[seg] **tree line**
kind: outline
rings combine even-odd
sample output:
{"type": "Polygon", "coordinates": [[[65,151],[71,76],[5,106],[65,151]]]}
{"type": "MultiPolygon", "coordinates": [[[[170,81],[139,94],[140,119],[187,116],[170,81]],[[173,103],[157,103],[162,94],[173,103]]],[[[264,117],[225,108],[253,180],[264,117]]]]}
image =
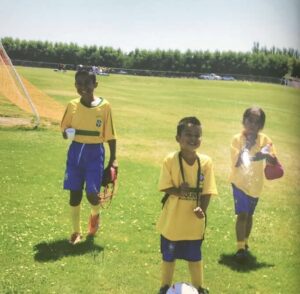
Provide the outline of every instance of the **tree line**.
{"type": "Polygon", "coordinates": [[[294,77],[300,77],[300,56],[299,51],[291,48],[285,49],[260,47],[259,43],[255,42],[251,51],[247,52],[221,51],[194,51],[188,50],[184,52],[177,50],[150,50],[136,49],[128,53],[124,52],[120,49],[93,45],[89,46],[80,46],[74,43],[68,43],[14,39],[10,37],[5,37],[0,40],[11,59],[15,59],[54,63],[93,65],[114,68],[167,71],[202,73],[208,73],[212,72],[220,74],[252,75],[276,77],[280,78],[288,74],[294,77]]]}

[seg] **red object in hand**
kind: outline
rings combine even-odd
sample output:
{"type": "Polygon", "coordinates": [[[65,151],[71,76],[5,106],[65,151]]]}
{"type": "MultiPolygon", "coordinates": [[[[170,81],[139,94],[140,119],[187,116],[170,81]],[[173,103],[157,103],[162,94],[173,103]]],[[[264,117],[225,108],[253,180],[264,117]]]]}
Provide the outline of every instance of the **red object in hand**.
{"type": "Polygon", "coordinates": [[[284,173],[283,167],[281,165],[277,160],[277,163],[273,165],[271,164],[266,164],[264,171],[266,179],[271,180],[277,179],[282,177],[284,173]]]}

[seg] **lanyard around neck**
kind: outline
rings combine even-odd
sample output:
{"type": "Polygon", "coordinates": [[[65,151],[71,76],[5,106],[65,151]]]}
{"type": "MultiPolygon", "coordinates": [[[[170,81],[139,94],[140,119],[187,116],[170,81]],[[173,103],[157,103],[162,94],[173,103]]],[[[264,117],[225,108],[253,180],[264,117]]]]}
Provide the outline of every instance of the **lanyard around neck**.
{"type": "MultiPolygon", "coordinates": [[[[199,156],[197,154],[197,165],[198,163],[197,178],[196,190],[197,196],[197,206],[200,206],[200,194],[202,191],[202,189],[200,189],[200,185],[201,171],[201,165],[199,156]]],[[[179,161],[181,174],[183,182],[185,182],[184,169],[183,170],[182,155],[180,151],[179,154],[179,161]]]]}

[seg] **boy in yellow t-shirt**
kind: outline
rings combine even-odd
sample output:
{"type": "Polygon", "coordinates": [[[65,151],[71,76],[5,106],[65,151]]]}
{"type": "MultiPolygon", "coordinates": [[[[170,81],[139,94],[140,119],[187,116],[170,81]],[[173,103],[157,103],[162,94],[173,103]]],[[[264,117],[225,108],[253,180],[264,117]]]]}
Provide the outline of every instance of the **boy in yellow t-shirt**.
{"type": "Polygon", "coordinates": [[[245,262],[247,258],[249,248],[248,245],[248,239],[251,232],[253,220],[253,215],[260,195],[263,187],[264,177],[264,158],[270,164],[275,164],[277,160],[274,147],[270,138],[260,131],[264,128],[265,120],[265,112],[260,108],[256,107],[252,107],[245,110],[243,117],[243,123],[244,129],[241,133],[234,135],[231,145],[231,158],[232,164],[231,169],[230,180],[233,190],[235,212],[237,216],[235,230],[236,228],[237,250],[236,255],[237,262],[245,262]]]}
{"type": "Polygon", "coordinates": [[[195,152],[200,146],[201,142],[202,130],[200,121],[195,117],[185,117],[178,123],[177,130],[176,141],[179,143],[180,151],[169,154],[164,160],[160,175],[159,186],[159,190],[166,193],[163,199],[164,205],[157,224],[157,228],[161,235],[162,271],[162,281],[160,290],[160,294],[166,293],[172,282],[176,259],[182,259],[187,260],[193,286],[197,288],[199,293],[208,293],[208,290],[203,288],[203,269],[201,251],[201,247],[204,236],[206,219],[206,211],[210,200],[210,196],[217,193],[211,157],[195,152]]]}
{"type": "Polygon", "coordinates": [[[107,170],[117,166],[116,157],[116,136],[113,123],[110,104],[105,99],[94,96],[94,90],[98,85],[95,74],[84,70],[78,70],[75,75],[75,86],[80,97],[69,102],[61,122],[61,130],[64,139],[67,139],[67,132],[70,128],[75,130],[75,135],[69,148],[64,183],[64,189],[70,190],[70,201],[72,224],[73,230],[69,242],[75,244],[81,241],[82,237],[80,222],[80,211],[84,185],[85,187],[87,198],[91,206],[91,213],[89,218],[88,231],[88,236],[94,236],[99,228],[100,214],[99,216],[100,204],[99,193],[104,174],[104,159],[105,153],[103,143],[108,142],[110,153],[110,158],[108,162],[107,170]]]}

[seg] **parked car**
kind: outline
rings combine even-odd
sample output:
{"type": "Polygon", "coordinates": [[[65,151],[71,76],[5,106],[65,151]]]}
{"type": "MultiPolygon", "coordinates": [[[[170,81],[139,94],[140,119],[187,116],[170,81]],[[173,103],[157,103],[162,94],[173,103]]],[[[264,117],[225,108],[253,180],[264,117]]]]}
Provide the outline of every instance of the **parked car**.
{"type": "Polygon", "coordinates": [[[222,77],[213,73],[209,73],[211,74],[202,74],[198,77],[201,79],[210,80],[222,80],[222,77]]]}
{"type": "Polygon", "coordinates": [[[235,78],[232,76],[230,76],[226,75],[228,76],[224,76],[223,75],[222,80],[231,81],[235,81],[235,78]]]}
{"type": "Polygon", "coordinates": [[[213,80],[222,80],[222,77],[213,73],[210,74],[210,79],[213,80]]]}
{"type": "Polygon", "coordinates": [[[199,79],[203,79],[208,80],[209,79],[209,75],[207,74],[201,74],[199,77],[199,79]]]}

